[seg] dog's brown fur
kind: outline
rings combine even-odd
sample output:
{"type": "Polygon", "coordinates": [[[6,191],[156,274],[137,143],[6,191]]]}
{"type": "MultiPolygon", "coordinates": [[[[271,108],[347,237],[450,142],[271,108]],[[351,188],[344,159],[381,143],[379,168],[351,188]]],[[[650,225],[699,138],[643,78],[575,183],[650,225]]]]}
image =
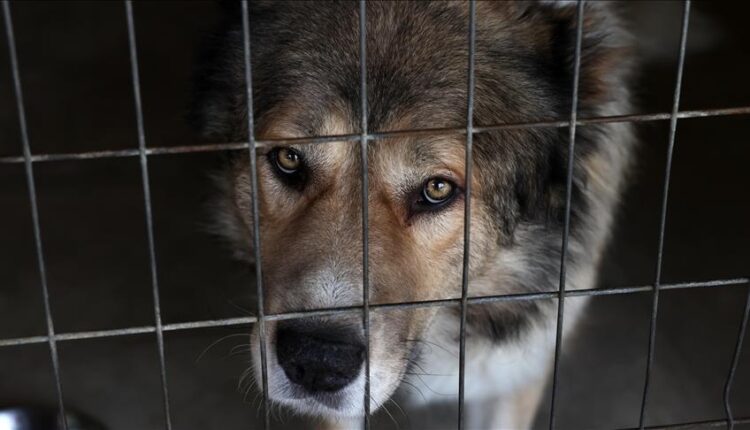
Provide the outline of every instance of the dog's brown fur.
{"type": "MultiPolygon", "coordinates": [[[[377,304],[459,297],[462,275],[465,172],[465,137],[455,135],[393,138],[374,141],[368,146],[370,302],[377,304]],[[428,178],[438,176],[452,180],[460,190],[457,198],[441,211],[416,213],[409,208],[415,193],[428,178]]],[[[265,150],[259,153],[258,174],[265,308],[268,313],[362,304],[361,163],[358,142],[295,145],[310,172],[304,186],[294,190],[278,179],[265,150]]],[[[564,209],[568,130],[549,127],[506,129],[474,136],[471,214],[470,296],[556,290],[564,209]]],[[[356,3],[251,3],[254,88],[258,138],[265,139],[359,133],[358,13],[356,3]]],[[[368,123],[373,131],[466,126],[468,47],[468,5],[464,2],[367,2],[368,123]]],[[[570,115],[576,7],[535,2],[477,2],[475,125],[565,119],[570,115]]],[[[577,136],[567,288],[591,288],[627,166],[632,139],[627,124],[581,127],[577,136]]],[[[594,4],[586,7],[579,93],[579,116],[623,114],[629,103],[625,81],[628,71],[627,40],[608,5],[594,4]]],[[[375,408],[392,394],[420,352],[414,339],[450,338],[436,321],[456,321],[456,309],[426,309],[373,312],[371,325],[372,401],[375,408]]],[[[243,140],[247,136],[241,34],[236,10],[230,13],[218,49],[209,55],[199,88],[196,118],[205,131],[229,140],[243,140]]],[[[555,310],[552,303],[525,301],[476,306],[469,308],[469,351],[514,349],[536,335],[543,344],[541,363],[550,355],[548,341],[555,310]]],[[[251,260],[252,218],[248,157],[241,154],[233,159],[222,182],[224,198],[220,200],[220,223],[242,257],[251,260]]],[[[290,395],[289,384],[274,364],[274,324],[268,324],[270,397],[305,412],[327,416],[361,415],[361,397],[352,394],[333,407],[290,395]]],[[[520,396],[516,403],[528,405],[530,396],[520,396]]],[[[526,416],[513,422],[530,422],[526,416]]]]}

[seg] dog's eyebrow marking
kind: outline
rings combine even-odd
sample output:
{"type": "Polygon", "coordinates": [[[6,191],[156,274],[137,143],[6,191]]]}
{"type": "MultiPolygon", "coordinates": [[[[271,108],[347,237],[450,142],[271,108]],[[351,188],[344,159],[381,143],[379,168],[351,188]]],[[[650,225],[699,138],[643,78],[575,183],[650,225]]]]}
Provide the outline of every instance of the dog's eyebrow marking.
{"type": "MultiPolygon", "coordinates": [[[[273,113],[268,115],[265,120],[259,137],[263,139],[290,139],[314,136],[325,136],[351,134],[353,129],[346,119],[348,117],[337,108],[324,109],[319,113],[303,112],[305,108],[301,106],[287,107],[282,105],[273,109],[273,113]]],[[[307,163],[311,166],[317,165],[323,171],[340,171],[346,166],[350,153],[348,142],[330,142],[323,145],[313,144],[289,145],[304,155],[307,163]]]]}
{"type": "MultiPolygon", "coordinates": [[[[319,145],[313,145],[315,154],[317,153],[321,161],[325,164],[325,168],[339,170],[346,162],[350,152],[348,142],[333,142],[322,147],[319,145]]],[[[325,113],[320,122],[319,128],[316,134],[321,136],[332,135],[341,135],[353,132],[351,128],[346,121],[343,115],[334,110],[325,113]]]]}
{"type": "Polygon", "coordinates": [[[461,140],[453,137],[445,137],[443,138],[435,138],[418,141],[414,147],[413,151],[415,163],[435,171],[436,175],[439,170],[451,172],[453,178],[463,182],[465,178],[464,170],[465,158],[465,152],[464,145],[461,140]]]}
{"type": "Polygon", "coordinates": [[[303,103],[293,103],[287,101],[271,108],[261,119],[262,126],[257,134],[260,139],[288,139],[318,136],[326,136],[350,134],[355,132],[351,121],[347,121],[351,116],[348,111],[337,106],[324,107],[316,106],[308,106],[303,103]]]}
{"type": "Polygon", "coordinates": [[[326,136],[327,135],[341,135],[353,133],[353,129],[346,120],[343,114],[334,110],[333,110],[326,113],[323,117],[319,127],[319,131],[318,135],[326,136]]]}

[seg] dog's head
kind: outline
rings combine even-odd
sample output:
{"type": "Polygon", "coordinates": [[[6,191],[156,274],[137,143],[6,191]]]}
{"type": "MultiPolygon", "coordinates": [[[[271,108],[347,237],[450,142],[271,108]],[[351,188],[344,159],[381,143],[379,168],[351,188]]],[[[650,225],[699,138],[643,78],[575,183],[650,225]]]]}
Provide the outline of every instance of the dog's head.
{"type": "MultiPolygon", "coordinates": [[[[397,136],[371,141],[367,146],[369,275],[370,304],[457,298],[461,296],[466,181],[471,180],[471,295],[502,292],[512,285],[539,290],[548,285],[530,285],[520,273],[531,269],[519,247],[531,256],[549,251],[552,268],[559,248],[547,251],[541,243],[517,238],[518,229],[557,231],[561,219],[567,149],[567,129],[515,129],[475,135],[472,179],[465,177],[465,136],[461,134],[397,136]]],[[[258,150],[258,199],[265,309],[269,313],[362,305],[362,155],[357,141],[283,145],[258,150]]],[[[358,7],[356,3],[295,2],[291,3],[252,3],[250,12],[256,135],[262,139],[360,133],[358,7]]],[[[367,4],[368,131],[466,126],[469,9],[467,3],[373,2],[367,4]]],[[[479,2],[477,6],[475,125],[563,119],[569,115],[575,38],[575,7],[536,2],[479,2]]],[[[292,319],[266,325],[270,398],[305,412],[328,415],[361,415],[363,408],[365,346],[361,316],[292,319]]],[[[199,80],[196,118],[206,132],[233,141],[247,140],[242,33],[237,10],[233,10],[199,80]]],[[[372,409],[394,393],[415,354],[414,345],[429,325],[436,310],[426,309],[381,309],[371,312],[370,341],[372,409]]],[[[621,42],[616,23],[604,6],[586,7],[580,94],[580,112],[598,112],[622,96],[621,42]]],[[[252,255],[252,195],[247,153],[234,156],[224,176],[219,218],[225,232],[248,262],[252,255]]],[[[509,321],[485,312],[470,312],[471,323],[496,325],[509,321]]],[[[596,139],[580,139],[581,161],[596,153],[596,139]]]]}

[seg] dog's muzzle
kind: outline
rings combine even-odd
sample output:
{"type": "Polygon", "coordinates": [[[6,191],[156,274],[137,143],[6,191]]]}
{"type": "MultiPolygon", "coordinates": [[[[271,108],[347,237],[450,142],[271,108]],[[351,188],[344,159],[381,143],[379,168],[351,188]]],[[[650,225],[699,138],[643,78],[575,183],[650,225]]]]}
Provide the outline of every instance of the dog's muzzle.
{"type": "Polygon", "coordinates": [[[359,374],[365,357],[364,343],[356,330],[334,326],[319,322],[285,321],[280,323],[276,332],[276,350],[277,360],[290,382],[299,386],[311,394],[336,392],[353,382],[359,374]]]}

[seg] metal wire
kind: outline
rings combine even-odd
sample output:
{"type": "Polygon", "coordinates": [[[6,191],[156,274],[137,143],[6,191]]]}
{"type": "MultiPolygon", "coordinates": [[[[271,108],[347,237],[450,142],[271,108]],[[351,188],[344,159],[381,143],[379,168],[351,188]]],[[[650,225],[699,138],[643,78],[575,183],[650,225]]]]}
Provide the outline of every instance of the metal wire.
{"type": "Polygon", "coordinates": [[[584,0],[578,0],[574,73],[571,113],[568,121],[552,120],[473,126],[474,85],[474,55],[476,39],[475,0],[470,0],[467,106],[467,127],[416,129],[369,133],[367,119],[366,1],[359,2],[360,84],[361,104],[360,133],[331,136],[319,136],[289,139],[255,139],[253,115],[250,21],[247,0],[242,0],[242,11],[248,130],[247,142],[238,142],[146,148],[140,88],[136,39],[131,0],[125,0],[132,78],[138,133],[138,149],[110,150],[52,154],[32,154],[26,121],[9,1],[3,0],[2,5],[10,56],[24,155],[0,157],[1,164],[25,164],[47,329],[47,335],[0,340],[0,347],[48,343],[63,428],[67,429],[57,346],[57,342],[156,333],[159,356],[166,428],[171,430],[171,422],[163,336],[164,332],[216,327],[259,324],[264,417],[265,428],[270,429],[265,322],[320,316],[361,313],[366,342],[364,416],[365,430],[370,427],[370,309],[387,310],[435,307],[461,307],[460,331],[458,427],[464,426],[466,312],[469,305],[528,300],[558,300],[555,354],[549,429],[555,428],[556,399],[564,317],[565,297],[585,297],[653,292],[647,363],[638,429],[678,429],[696,426],[715,427],[750,423],[750,418],[734,418],[730,406],[730,395],[750,317],[750,287],[724,392],[726,419],[644,427],[654,353],[660,290],[735,286],[747,284],[750,279],[741,278],[666,284],[661,284],[661,277],[670,176],[678,119],[750,114],[750,106],[718,109],[679,111],[679,107],[691,0],[685,0],[676,82],[671,112],[578,118],[577,112],[583,20],[584,0]],[[48,289],[33,169],[34,162],[136,157],[140,159],[142,176],[154,306],[154,325],[85,332],[55,333],[48,289]],[[322,144],[341,141],[350,142],[359,141],[362,161],[362,185],[363,305],[264,315],[261,261],[256,148],[297,144],[322,144]],[[244,150],[249,151],[253,209],[254,247],[258,302],[257,316],[162,324],[148,168],[148,156],[155,155],[244,150]],[[462,291],[460,298],[395,303],[369,304],[368,225],[368,140],[435,135],[466,135],[466,170],[462,291]],[[468,297],[470,242],[472,149],[473,135],[501,130],[569,127],[569,143],[565,214],[561,258],[560,283],[558,291],[468,297]],[[669,139],[662,200],[655,281],[653,285],[606,289],[566,290],[566,261],[569,233],[576,127],[606,123],[659,121],[670,120],[669,139]]]}
{"type": "Polygon", "coordinates": [[[748,323],[748,319],[750,319],[750,286],[748,286],[747,297],[745,303],[744,311],[737,339],[732,362],[725,385],[723,400],[728,423],[728,430],[733,430],[736,423],[737,423],[733,416],[730,400],[731,390],[736,372],[742,352],[742,347],[746,332],[748,323]]]}
{"type": "MultiPolygon", "coordinates": [[[[32,154],[31,162],[43,162],[133,157],[140,155],[139,151],[134,149],[107,150],[65,153],[32,154]]],[[[146,149],[146,155],[156,155],[247,150],[249,146],[248,142],[231,142],[173,146],[151,147],[146,149]]],[[[334,142],[343,142],[360,141],[361,134],[336,135],[279,139],[256,139],[255,144],[256,148],[263,148],[301,144],[322,144],[334,142]]],[[[672,113],[661,112],[649,114],[635,114],[578,118],[577,127],[601,124],[631,122],[629,123],[664,121],[669,120],[673,117],[672,113]]],[[[418,137],[464,135],[467,131],[465,127],[457,128],[437,128],[415,129],[368,133],[367,140],[379,140],[403,137],[418,137]]],[[[570,122],[566,120],[550,120],[546,121],[538,121],[496,124],[485,126],[475,126],[472,130],[473,134],[489,133],[495,131],[540,128],[560,128],[569,127],[570,122]]],[[[741,107],[681,111],[675,116],[679,119],[704,118],[750,114],[750,106],[739,106],[741,107]]],[[[24,164],[24,156],[1,156],[0,164],[24,164]]]]}
{"type": "MultiPolygon", "coordinates": [[[[57,334],[52,338],[56,341],[67,341],[85,339],[103,338],[151,333],[157,330],[152,326],[141,326],[120,329],[57,334]]],[[[183,322],[162,325],[162,331],[166,332],[218,327],[249,325],[257,322],[257,317],[242,317],[223,319],[183,322]]],[[[362,306],[345,306],[265,315],[265,321],[275,321],[334,315],[349,315],[362,312],[362,306]]],[[[506,294],[468,297],[468,304],[486,304],[502,302],[558,299],[558,291],[551,292],[506,294]]],[[[442,299],[391,303],[371,304],[369,308],[383,311],[437,307],[460,307],[461,299],[442,299]]],[[[611,288],[597,288],[566,291],[566,297],[589,297],[634,294],[654,291],[652,285],[611,288]]],[[[750,283],[750,278],[731,278],[677,283],[661,285],[661,290],[680,290],[698,288],[710,288],[738,286],[750,283]]],[[[6,347],[49,342],[49,336],[33,336],[29,337],[5,339],[0,340],[0,347],[6,347]]]]}
{"type": "Polygon", "coordinates": [[[147,156],[145,152],[146,145],[144,120],[143,115],[136,38],[132,5],[131,0],[124,0],[127,24],[129,50],[137,127],[138,141],[146,220],[146,228],[149,251],[149,257],[156,336],[160,370],[161,385],[163,398],[166,430],[171,430],[172,426],[171,421],[170,407],[166,369],[164,341],[163,337],[158,280],[157,261],[156,257],[149,175],[147,156]]]}
{"type": "Polygon", "coordinates": [[[366,14],[366,0],[359,0],[359,46],[360,86],[360,127],[361,173],[362,257],[362,270],[363,290],[362,309],[363,329],[365,340],[364,398],[364,430],[370,430],[370,399],[371,395],[370,376],[370,331],[369,308],[369,263],[368,259],[369,247],[368,231],[369,227],[368,152],[368,106],[367,83],[366,14]]]}
{"type": "Polygon", "coordinates": [[[468,43],[467,92],[466,142],[465,155],[464,243],[461,292],[459,363],[458,430],[464,429],[465,377],[465,357],[466,319],[468,299],[468,293],[470,254],[471,198],[472,171],[473,125],[475,66],[475,51],[476,39],[475,0],[470,0],[469,6],[468,43]]]}
{"type": "Polygon", "coordinates": [[[576,41],[575,48],[573,82],[570,118],[567,174],[566,183],[566,195],[564,221],[561,254],[556,332],[552,385],[552,392],[549,423],[550,430],[555,429],[555,417],[559,375],[559,365],[562,348],[562,338],[564,319],[564,310],[566,287],[566,270],[568,243],[569,239],[572,195],[572,189],[575,155],[575,144],[578,106],[578,98],[583,30],[584,0],[578,0],[577,6],[576,41]]]}
{"type": "Polygon", "coordinates": [[[242,0],[242,7],[243,46],[246,92],[246,97],[248,149],[250,164],[252,212],[253,220],[253,250],[255,261],[257,306],[256,310],[259,338],[259,347],[261,366],[261,386],[263,398],[262,404],[265,430],[271,429],[270,420],[268,385],[268,378],[264,300],[261,253],[261,245],[259,219],[258,187],[257,170],[257,160],[255,146],[254,116],[252,82],[251,40],[248,4],[247,0],[242,0]]]}
{"type": "MultiPolygon", "coordinates": [[[[697,421],[681,423],[667,424],[668,425],[651,426],[645,427],[645,430],[682,430],[702,428],[707,428],[726,427],[731,423],[725,419],[723,420],[713,420],[697,421]]],[[[750,417],[743,418],[739,418],[734,421],[735,424],[750,424],[750,417]]],[[[619,429],[622,430],[638,430],[641,428],[638,427],[634,428],[619,429]]]]}
{"type": "Polygon", "coordinates": [[[654,285],[647,357],[644,386],[639,421],[639,426],[642,430],[645,425],[645,416],[647,407],[650,384],[650,378],[653,365],[655,345],[660,288],[668,201],[670,179],[675,141],[679,107],[686,50],[690,11],[690,0],[685,0],[684,4],[678,61],[673,99],[672,114],[670,120],[667,155],[663,188],[656,268],[654,285]]]}
{"type": "Polygon", "coordinates": [[[35,244],[42,296],[43,298],[48,342],[55,384],[60,420],[63,430],[68,430],[67,416],[66,416],[60,372],[60,368],[48,287],[37,200],[33,168],[31,157],[31,150],[26,119],[20,74],[20,69],[17,56],[14,33],[9,2],[4,0],[2,6],[12,73],[14,89],[23,149],[23,159],[28,189],[35,244]]]}

